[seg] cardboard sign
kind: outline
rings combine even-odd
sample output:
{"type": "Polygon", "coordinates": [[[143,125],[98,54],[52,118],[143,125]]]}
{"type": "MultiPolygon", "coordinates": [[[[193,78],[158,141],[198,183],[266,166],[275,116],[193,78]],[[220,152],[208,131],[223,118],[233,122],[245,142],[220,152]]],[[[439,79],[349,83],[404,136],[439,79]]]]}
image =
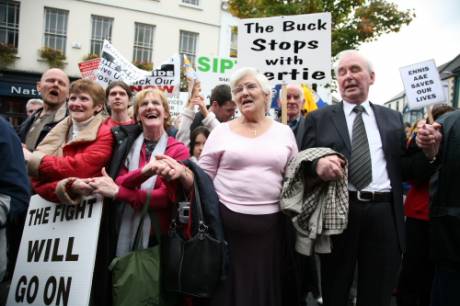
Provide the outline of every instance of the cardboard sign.
{"type": "Polygon", "coordinates": [[[429,105],[445,102],[446,100],[442,84],[440,80],[439,73],[433,59],[400,68],[400,73],[404,86],[409,109],[419,109],[429,105]]]}
{"type": "Polygon", "coordinates": [[[102,208],[102,199],[94,197],[85,198],[79,205],[60,205],[45,200],[37,194],[31,198],[15,268],[8,297],[7,305],[47,305],[70,306],[88,306],[89,302],[102,208]]]}
{"type": "Polygon", "coordinates": [[[159,68],[153,70],[149,73],[150,75],[144,77],[134,82],[127,84],[131,85],[131,89],[133,92],[137,92],[143,89],[150,88],[156,88],[164,92],[168,98],[175,97],[179,96],[180,78],[180,58],[178,54],[172,56],[166,61],[161,64],[159,68]]]}
{"type": "Polygon", "coordinates": [[[331,13],[318,13],[315,14],[247,19],[240,19],[238,26],[238,67],[254,67],[263,72],[272,84],[291,83],[325,84],[330,82],[331,78],[331,13]]]}
{"type": "Polygon", "coordinates": [[[97,82],[105,88],[111,81],[120,80],[126,82],[127,84],[131,84],[145,77],[149,74],[148,72],[140,69],[135,66],[123,57],[119,52],[108,40],[104,40],[103,46],[101,54],[101,62],[98,70],[96,73],[97,82]]]}
{"type": "Polygon", "coordinates": [[[229,84],[230,78],[236,67],[236,59],[215,57],[207,56],[199,56],[196,60],[196,71],[197,77],[201,82],[201,86],[202,94],[205,98],[207,104],[209,104],[209,100],[211,93],[212,89],[216,86],[222,84],[229,84]]]}
{"type": "Polygon", "coordinates": [[[181,93],[177,96],[171,97],[168,99],[169,103],[170,111],[170,115],[173,117],[177,117],[183,110],[188,100],[188,93],[184,92],[179,92],[181,93]]]}
{"type": "Polygon", "coordinates": [[[91,60],[85,61],[78,64],[82,79],[89,79],[93,81],[97,80],[96,79],[96,73],[100,64],[101,60],[100,58],[96,58],[91,60]]]}

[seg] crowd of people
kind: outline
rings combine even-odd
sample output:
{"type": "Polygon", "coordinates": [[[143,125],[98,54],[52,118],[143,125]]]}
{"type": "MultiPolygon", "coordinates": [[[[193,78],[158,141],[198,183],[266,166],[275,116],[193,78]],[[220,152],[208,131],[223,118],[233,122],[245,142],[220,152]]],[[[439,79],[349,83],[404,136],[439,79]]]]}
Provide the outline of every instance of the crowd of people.
{"type": "MultiPolygon", "coordinates": [[[[1,118],[0,146],[2,159],[0,184],[0,278],[6,283],[11,280],[31,194],[37,194],[47,200],[64,205],[78,204],[83,196],[100,195],[104,200],[91,293],[91,305],[112,305],[110,261],[131,251],[140,219],[140,210],[148,201],[151,211],[158,217],[161,234],[167,234],[171,227],[173,208],[183,195],[193,201],[195,173],[184,160],[190,160],[203,170],[213,183],[209,188],[218,196],[220,220],[228,247],[227,277],[219,283],[213,295],[207,299],[184,297],[177,305],[288,306],[305,305],[309,291],[318,305],[347,306],[350,302],[350,288],[356,283],[355,304],[362,306],[389,306],[394,293],[398,296],[398,305],[426,305],[441,306],[460,305],[460,300],[456,291],[460,286],[460,207],[454,193],[459,171],[459,111],[444,106],[433,110],[434,121],[419,122],[416,131],[407,138],[401,114],[369,101],[368,92],[375,79],[375,71],[367,58],[353,49],[339,53],[336,70],[341,102],[306,114],[302,113],[304,101],[302,88],[294,83],[286,86],[288,124],[284,125],[267,115],[272,91],[267,78],[255,69],[246,67],[236,71],[228,83],[213,88],[208,104],[201,94],[199,81],[195,82],[188,102],[181,114],[178,126],[174,127],[167,96],[157,89],[145,89],[133,95],[129,86],[121,81],[112,82],[105,90],[94,81],[81,79],[71,83],[64,71],[54,68],[44,72],[37,86],[42,100],[27,103],[28,117],[15,131],[1,118]],[[280,204],[283,198],[297,198],[298,207],[294,209],[280,204]],[[324,202],[338,204],[331,210],[310,201],[319,198],[324,202]],[[403,181],[411,185],[403,206],[403,181]],[[287,169],[296,167],[295,177],[286,178],[287,169]],[[241,115],[234,119],[236,107],[241,115]],[[312,198],[308,192],[319,192],[312,198]]],[[[158,243],[151,222],[143,222],[142,248],[158,243]]]]}

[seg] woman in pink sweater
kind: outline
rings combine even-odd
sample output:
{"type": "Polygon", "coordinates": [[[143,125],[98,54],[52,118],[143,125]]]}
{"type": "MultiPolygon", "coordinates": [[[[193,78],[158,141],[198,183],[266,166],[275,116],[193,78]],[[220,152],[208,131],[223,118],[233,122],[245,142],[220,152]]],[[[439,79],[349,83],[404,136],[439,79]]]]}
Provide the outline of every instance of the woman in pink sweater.
{"type": "MultiPolygon", "coordinates": [[[[271,88],[265,76],[251,68],[243,68],[234,73],[230,81],[233,97],[242,115],[234,120],[220,125],[211,132],[200,157],[199,164],[212,179],[221,204],[220,211],[225,233],[225,237],[229,245],[230,261],[229,276],[219,287],[211,300],[211,305],[266,306],[277,306],[284,305],[282,299],[282,267],[286,263],[285,252],[284,219],[280,209],[279,203],[285,169],[289,161],[298,151],[294,136],[289,126],[280,124],[266,116],[271,94],[271,88]]],[[[183,166],[169,161],[172,170],[165,169],[164,173],[172,174],[170,179],[181,178],[186,181],[183,166]]],[[[188,187],[193,183],[193,176],[188,175],[188,187]]]]}

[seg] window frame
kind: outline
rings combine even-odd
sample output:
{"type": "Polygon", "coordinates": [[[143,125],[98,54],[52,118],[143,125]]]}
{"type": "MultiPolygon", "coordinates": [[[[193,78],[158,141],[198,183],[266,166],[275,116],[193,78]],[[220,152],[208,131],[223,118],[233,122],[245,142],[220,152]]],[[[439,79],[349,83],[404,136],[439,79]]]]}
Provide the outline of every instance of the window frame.
{"type": "Polygon", "coordinates": [[[20,2],[16,1],[7,1],[0,3],[0,7],[5,7],[5,19],[3,23],[0,19],[0,33],[4,30],[4,35],[0,36],[0,43],[13,46],[16,48],[17,53],[19,34],[20,2]],[[12,22],[9,22],[10,17],[9,13],[11,8],[13,11],[13,18],[12,22]]]}
{"type": "Polygon", "coordinates": [[[152,63],[154,43],[154,39],[155,25],[137,22],[135,22],[135,28],[133,48],[133,63],[152,63]],[[145,40],[146,35],[150,35],[150,42],[145,40]],[[141,36],[140,30],[142,30],[143,40],[139,40],[139,36],[141,36]],[[146,30],[151,29],[150,34],[146,30]],[[142,54],[139,56],[139,52],[142,54]]]}
{"type": "Polygon", "coordinates": [[[91,14],[91,27],[90,50],[90,54],[100,55],[101,51],[102,51],[103,45],[104,40],[112,41],[112,32],[113,28],[114,18],[98,15],[91,14]],[[101,35],[96,35],[98,31],[101,35]],[[94,26],[99,27],[99,30],[94,26]],[[108,30],[106,27],[108,24],[108,30]],[[99,48],[99,51],[95,50],[99,48]]]}
{"type": "Polygon", "coordinates": [[[61,51],[64,56],[66,53],[67,36],[68,22],[69,11],[61,9],[49,7],[44,7],[44,13],[43,46],[49,48],[61,51]],[[54,25],[51,25],[53,16],[50,14],[55,14],[56,16],[54,21],[54,25]],[[62,48],[58,46],[59,41],[62,45],[62,48]],[[63,27],[59,27],[59,23],[62,23],[63,27]],[[54,39],[54,43],[50,42],[54,39]],[[61,21],[60,18],[64,18],[61,21]],[[51,27],[54,26],[54,28],[51,27]]]}
{"type": "Polygon", "coordinates": [[[180,30],[179,39],[179,53],[181,56],[181,60],[182,62],[183,58],[184,53],[188,58],[194,67],[195,64],[195,60],[197,55],[197,49],[199,37],[199,33],[184,30],[180,30]],[[184,46],[183,45],[184,39],[188,39],[187,44],[189,44],[190,40],[190,39],[195,40],[192,43],[192,48],[190,49],[185,50],[184,46]],[[183,38],[185,37],[183,36],[189,36],[187,37],[183,38]],[[193,52],[190,50],[193,49],[193,52]]]}
{"type": "Polygon", "coordinates": [[[187,5],[195,7],[200,7],[200,0],[181,0],[181,4],[186,5],[187,5]]]}

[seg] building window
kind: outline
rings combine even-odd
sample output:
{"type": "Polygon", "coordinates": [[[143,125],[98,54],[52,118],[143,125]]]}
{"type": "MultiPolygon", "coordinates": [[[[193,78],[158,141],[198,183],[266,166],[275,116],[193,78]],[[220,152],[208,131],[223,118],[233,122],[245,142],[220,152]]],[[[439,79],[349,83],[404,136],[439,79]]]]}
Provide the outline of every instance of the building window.
{"type": "Polygon", "coordinates": [[[181,61],[183,58],[183,54],[184,56],[185,54],[190,61],[191,62],[193,66],[195,62],[197,43],[198,39],[198,33],[196,33],[185,31],[180,31],[180,37],[179,52],[181,56],[181,61]]]}
{"type": "Polygon", "coordinates": [[[44,42],[44,46],[48,48],[59,50],[64,54],[66,49],[67,28],[68,16],[68,11],[52,8],[45,8],[45,19],[44,42]]]}
{"type": "Polygon", "coordinates": [[[237,45],[238,27],[236,26],[232,26],[231,29],[231,37],[230,48],[230,52],[229,56],[233,58],[236,58],[237,56],[237,45]]]}
{"type": "Polygon", "coordinates": [[[199,6],[199,0],[182,0],[182,3],[196,6],[199,6]]]}
{"type": "Polygon", "coordinates": [[[7,45],[11,45],[17,48],[18,46],[19,20],[19,11],[20,3],[16,1],[9,1],[3,2],[3,0],[0,4],[0,43],[7,45]]]}
{"type": "Polygon", "coordinates": [[[113,22],[113,18],[111,18],[100,16],[92,15],[92,25],[91,44],[90,53],[100,55],[103,45],[103,41],[106,40],[111,41],[112,30],[113,22]]]}
{"type": "Polygon", "coordinates": [[[133,63],[152,63],[153,43],[153,38],[154,26],[146,24],[139,23],[135,23],[135,35],[134,46],[133,63]]]}

